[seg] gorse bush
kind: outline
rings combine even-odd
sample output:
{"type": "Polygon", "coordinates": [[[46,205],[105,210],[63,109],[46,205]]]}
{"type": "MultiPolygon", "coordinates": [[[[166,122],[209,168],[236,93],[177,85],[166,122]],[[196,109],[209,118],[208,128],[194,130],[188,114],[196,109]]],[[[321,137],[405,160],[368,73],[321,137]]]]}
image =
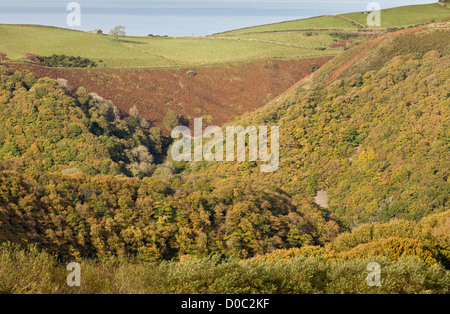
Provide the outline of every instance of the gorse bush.
{"type": "Polygon", "coordinates": [[[335,38],[342,40],[347,40],[351,38],[358,37],[358,34],[348,33],[329,33],[329,35],[335,38]]]}
{"type": "Polygon", "coordinates": [[[49,56],[36,56],[37,61],[41,64],[46,66],[53,67],[66,67],[85,68],[96,67],[97,65],[95,62],[86,58],[53,54],[55,55],[49,56]]]}

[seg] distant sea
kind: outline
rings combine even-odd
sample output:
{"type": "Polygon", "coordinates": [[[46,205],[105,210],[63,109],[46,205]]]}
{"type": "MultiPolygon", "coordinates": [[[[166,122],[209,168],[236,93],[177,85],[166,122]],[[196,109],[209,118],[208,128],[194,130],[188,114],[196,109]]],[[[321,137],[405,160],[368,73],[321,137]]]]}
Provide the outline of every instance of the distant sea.
{"type": "MultiPolygon", "coordinates": [[[[202,36],[234,29],[258,25],[323,15],[362,11],[366,10],[369,1],[352,0],[346,1],[320,0],[315,1],[295,0],[249,0],[239,1],[235,0],[159,1],[138,0],[130,1],[106,0],[87,0],[77,1],[81,6],[81,27],[69,27],[66,22],[67,13],[66,6],[71,1],[51,0],[42,1],[38,0],[0,0],[0,23],[15,24],[36,24],[63,27],[87,31],[99,28],[107,32],[116,25],[124,25],[127,30],[127,35],[144,36],[150,34],[176,36],[202,36]]],[[[407,0],[385,1],[379,1],[381,9],[405,5],[431,3],[438,0],[407,0]]]]}

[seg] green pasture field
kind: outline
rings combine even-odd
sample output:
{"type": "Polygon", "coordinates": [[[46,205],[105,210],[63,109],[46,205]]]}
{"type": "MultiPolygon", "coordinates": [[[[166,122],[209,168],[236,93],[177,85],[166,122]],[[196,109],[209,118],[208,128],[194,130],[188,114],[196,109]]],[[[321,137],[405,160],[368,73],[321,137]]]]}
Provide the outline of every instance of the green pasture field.
{"type": "MultiPolygon", "coordinates": [[[[27,52],[43,56],[56,55],[78,56],[96,61],[100,67],[117,67],[138,68],[204,65],[274,58],[282,58],[287,59],[338,54],[343,48],[329,48],[332,43],[337,42],[337,38],[332,36],[333,32],[363,33],[372,29],[365,27],[368,12],[360,12],[331,16],[323,16],[241,29],[203,37],[123,37],[118,41],[111,36],[92,34],[68,29],[31,25],[12,25],[0,24],[0,53],[6,54],[9,59],[15,61],[25,61],[27,52]]],[[[450,16],[450,8],[435,3],[433,4],[408,6],[382,10],[381,17],[382,28],[403,27],[437,21],[450,16]]]]}
{"type": "Polygon", "coordinates": [[[206,37],[171,37],[167,38],[147,37],[124,37],[117,41],[110,36],[90,34],[83,32],[51,27],[24,25],[0,25],[0,52],[6,54],[9,59],[17,61],[26,60],[26,54],[31,53],[46,56],[53,54],[84,57],[97,62],[99,66],[116,67],[162,67],[211,64],[262,59],[267,58],[301,58],[307,56],[318,56],[327,54],[327,51],[319,51],[312,49],[306,49],[273,43],[257,42],[242,40],[221,39],[206,37]]]}
{"type": "Polygon", "coordinates": [[[358,30],[357,26],[351,22],[343,19],[336,16],[320,16],[318,17],[310,18],[265,25],[258,26],[230,31],[222,33],[215,35],[232,35],[253,33],[276,32],[290,31],[311,30],[358,30]]]}
{"type": "Polygon", "coordinates": [[[381,26],[375,26],[371,27],[367,26],[367,16],[368,12],[362,12],[343,14],[341,15],[365,25],[370,28],[379,28],[383,29],[397,27],[405,27],[428,23],[450,17],[450,9],[442,5],[435,3],[431,4],[406,6],[382,10],[381,11],[381,26]]]}
{"type": "Polygon", "coordinates": [[[292,31],[323,30],[344,30],[351,31],[369,29],[385,29],[395,27],[407,27],[413,25],[428,23],[450,17],[449,1],[446,1],[446,6],[436,3],[430,4],[405,6],[387,9],[382,8],[381,17],[381,27],[371,27],[367,25],[367,16],[368,12],[359,12],[328,16],[330,15],[284,22],[280,23],[263,25],[224,32],[216,35],[219,36],[227,36],[258,33],[268,33],[292,31]]]}
{"type": "MultiPolygon", "coordinates": [[[[247,34],[228,36],[225,38],[232,38],[244,40],[252,40],[266,42],[271,42],[281,44],[291,45],[311,49],[327,49],[332,44],[337,42],[340,38],[333,36],[332,37],[332,33],[326,32],[316,32],[313,31],[309,32],[288,32],[266,33],[261,33],[247,34]]],[[[359,37],[354,37],[351,39],[357,41],[359,37]]]]}

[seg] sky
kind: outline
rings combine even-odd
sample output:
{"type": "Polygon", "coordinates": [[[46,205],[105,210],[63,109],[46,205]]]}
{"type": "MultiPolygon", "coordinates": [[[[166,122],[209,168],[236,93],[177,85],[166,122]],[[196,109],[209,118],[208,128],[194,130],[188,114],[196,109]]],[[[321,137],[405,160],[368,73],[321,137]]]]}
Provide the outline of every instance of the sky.
{"type": "MultiPolygon", "coordinates": [[[[66,17],[72,12],[67,10],[67,5],[72,1],[64,0],[0,0],[0,23],[11,24],[34,24],[54,26],[87,31],[101,28],[106,33],[116,25],[125,25],[127,35],[138,36],[145,36],[149,34],[176,36],[202,36],[239,28],[329,14],[365,11],[370,0],[365,1],[359,0],[250,0],[188,0],[184,1],[158,0],[134,0],[130,1],[108,0],[78,0],[81,9],[80,26],[68,26],[66,17]]],[[[382,9],[404,5],[432,3],[438,0],[377,0],[382,9]]]]}

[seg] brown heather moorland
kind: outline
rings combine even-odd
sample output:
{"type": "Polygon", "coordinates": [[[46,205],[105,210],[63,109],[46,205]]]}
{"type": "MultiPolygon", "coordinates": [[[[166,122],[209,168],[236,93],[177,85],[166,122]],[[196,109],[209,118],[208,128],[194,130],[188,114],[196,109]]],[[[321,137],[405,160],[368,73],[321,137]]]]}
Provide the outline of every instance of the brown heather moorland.
{"type": "Polygon", "coordinates": [[[135,105],[139,110],[139,116],[151,122],[153,126],[160,127],[167,136],[168,132],[162,122],[165,115],[171,109],[192,122],[193,118],[204,117],[204,126],[211,125],[220,125],[229,122],[247,112],[253,111],[263,106],[316,69],[329,61],[331,56],[313,58],[293,60],[268,60],[252,62],[209,66],[201,66],[190,68],[130,69],[96,68],[83,69],[67,68],[52,68],[28,63],[12,64],[8,65],[23,72],[31,72],[39,77],[62,78],[66,79],[71,88],[76,89],[83,86],[89,91],[93,92],[114,103],[119,109],[122,115],[127,115],[130,109],[135,105]],[[193,71],[197,74],[193,76],[187,75],[187,71],[193,71]]]}

